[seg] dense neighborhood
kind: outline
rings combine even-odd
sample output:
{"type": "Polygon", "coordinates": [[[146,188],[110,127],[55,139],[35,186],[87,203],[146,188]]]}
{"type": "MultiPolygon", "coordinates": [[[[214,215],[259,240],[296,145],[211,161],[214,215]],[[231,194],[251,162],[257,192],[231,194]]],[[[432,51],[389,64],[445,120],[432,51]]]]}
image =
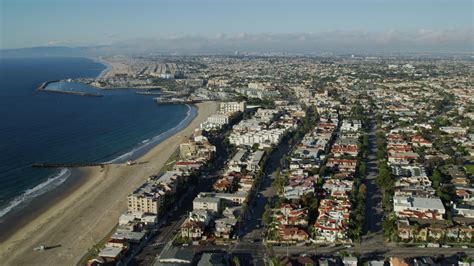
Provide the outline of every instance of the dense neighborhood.
{"type": "MultiPolygon", "coordinates": [[[[433,60],[421,58],[343,57],[223,56],[171,58],[164,64],[161,58],[133,59],[113,58],[133,67],[125,76],[131,79],[146,80],[148,86],[161,86],[164,95],[157,98],[158,103],[219,101],[219,112],[207,118],[179,149],[163,171],[135,190],[128,198],[128,210],[119,217],[118,225],[88,263],[93,264],[134,262],[153,256],[154,265],[183,264],[212,265],[359,265],[430,265],[447,263],[451,265],[469,265],[474,241],[474,118],[471,62],[464,60],[433,60]],[[176,212],[181,217],[164,244],[153,240],[160,232],[159,228],[168,224],[176,212]],[[144,253],[152,244],[159,246],[159,254],[144,253]],[[181,209],[180,201],[189,198],[190,208],[181,209]],[[217,260],[222,264],[211,264],[217,260]]],[[[109,78],[95,81],[97,86],[119,81],[109,78]]]]}

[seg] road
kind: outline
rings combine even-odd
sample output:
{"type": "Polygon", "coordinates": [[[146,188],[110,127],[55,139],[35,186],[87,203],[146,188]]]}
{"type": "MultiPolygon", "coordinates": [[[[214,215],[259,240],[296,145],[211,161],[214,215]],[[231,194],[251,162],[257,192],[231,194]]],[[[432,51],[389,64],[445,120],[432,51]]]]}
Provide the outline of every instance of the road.
{"type": "Polygon", "coordinates": [[[291,146],[286,137],[279,146],[277,146],[268,157],[263,170],[263,176],[255,196],[249,202],[249,212],[245,220],[238,233],[240,241],[232,245],[229,250],[233,255],[238,256],[241,261],[246,263],[242,265],[265,265],[268,252],[262,243],[264,236],[264,226],[262,222],[262,218],[266,204],[270,202],[277,194],[275,190],[272,186],[272,179],[277,169],[280,165],[280,161],[283,156],[291,151],[291,146]]]}
{"type": "MultiPolygon", "coordinates": [[[[474,249],[454,248],[430,248],[408,247],[397,247],[379,246],[374,243],[369,245],[364,243],[360,244],[357,244],[352,247],[338,246],[340,247],[324,247],[306,246],[302,247],[290,246],[288,249],[290,255],[306,254],[311,255],[336,255],[341,252],[356,253],[360,254],[362,258],[387,257],[393,256],[404,257],[429,256],[436,256],[440,255],[449,256],[454,255],[459,252],[463,252],[470,257],[474,257],[474,249]]],[[[275,246],[272,248],[275,255],[280,256],[286,256],[288,247],[284,246],[275,246]]]]}
{"type": "Polygon", "coordinates": [[[373,118],[371,118],[369,124],[368,133],[369,149],[367,161],[367,168],[368,172],[364,183],[366,187],[365,216],[362,241],[366,245],[370,245],[372,244],[384,246],[382,224],[382,219],[384,214],[382,206],[382,193],[376,185],[375,180],[378,174],[377,159],[377,149],[375,139],[375,127],[373,122],[373,118]]]}

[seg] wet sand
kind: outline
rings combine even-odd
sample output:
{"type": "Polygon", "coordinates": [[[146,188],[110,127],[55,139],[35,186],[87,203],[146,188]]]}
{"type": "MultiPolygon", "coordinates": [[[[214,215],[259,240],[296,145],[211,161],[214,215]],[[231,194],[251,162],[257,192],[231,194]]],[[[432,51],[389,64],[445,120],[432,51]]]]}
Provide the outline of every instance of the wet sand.
{"type": "Polygon", "coordinates": [[[137,160],[142,163],[129,166],[122,164],[113,164],[102,167],[89,167],[79,168],[80,180],[70,192],[66,193],[53,202],[45,202],[48,207],[29,220],[17,226],[18,229],[5,240],[0,243],[0,265],[69,265],[76,264],[87,251],[91,247],[105,237],[116,224],[121,213],[126,210],[126,196],[144,182],[149,175],[157,174],[169,158],[186,138],[192,134],[207,117],[215,113],[217,109],[217,103],[202,103],[197,105],[199,113],[187,127],[175,135],[163,141],[137,160]],[[39,245],[56,246],[43,252],[34,252],[33,248],[39,245]]]}

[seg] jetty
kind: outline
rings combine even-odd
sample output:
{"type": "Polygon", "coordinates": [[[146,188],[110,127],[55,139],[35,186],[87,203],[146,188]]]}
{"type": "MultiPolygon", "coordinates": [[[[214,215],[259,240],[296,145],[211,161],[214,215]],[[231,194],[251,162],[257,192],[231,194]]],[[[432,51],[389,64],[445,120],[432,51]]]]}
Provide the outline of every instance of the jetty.
{"type": "Polygon", "coordinates": [[[143,95],[161,95],[164,93],[160,92],[153,92],[148,91],[144,92],[135,92],[136,94],[143,95]]]}
{"type": "Polygon", "coordinates": [[[170,99],[165,99],[158,97],[159,98],[154,98],[157,103],[160,104],[194,104],[202,102],[202,100],[196,100],[178,99],[174,99],[176,98],[170,99]]]}
{"type": "Polygon", "coordinates": [[[37,87],[37,91],[50,92],[54,93],[69,94],[82,96],[99,97],[103,97],[103,95],[98,93],[85,92],[77,91],[58,90],[54,89],[47,89],[47,86],[52,83],[59,82],[61,82],[61,80],[50,80],[44,82],[37,87]]]}
{"type": "Polygon", "coordinates": [[[82,96],[97,97],[103,97],[104,95],[98,93],[94,93],[77,91],[73,91],[57,90],[47,89],[43,89],[42,91],[54,93],[67,94],[82,96]]]}
{"type": "Polygon", "coordinates": [[[46,81],[41,84],[37,88],[38,91],[43,90],[45,90],[48,85],[52,83],[60,82],[60,80],[48,80],[50,81],[46,81]]]}
{"type": "Polygon", "coordinates": [[[108,164],[104,163],[34,163],[30,166],[34,168],[70,168],[85,167],[100,166],[104,166],[108,164]]]}

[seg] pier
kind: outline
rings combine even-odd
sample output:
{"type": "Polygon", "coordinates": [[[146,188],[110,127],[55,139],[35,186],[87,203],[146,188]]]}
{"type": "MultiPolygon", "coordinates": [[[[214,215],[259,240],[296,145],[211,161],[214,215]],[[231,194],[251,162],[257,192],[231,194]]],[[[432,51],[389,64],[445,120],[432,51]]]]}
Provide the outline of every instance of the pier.
{"type": "Polygon", "coordinates": [[[107,164],[105,163],[33,163],[31,166],[31,167],[36,168],[68,168],[87,167],[100,166],[104,166],[107,164]]]}

